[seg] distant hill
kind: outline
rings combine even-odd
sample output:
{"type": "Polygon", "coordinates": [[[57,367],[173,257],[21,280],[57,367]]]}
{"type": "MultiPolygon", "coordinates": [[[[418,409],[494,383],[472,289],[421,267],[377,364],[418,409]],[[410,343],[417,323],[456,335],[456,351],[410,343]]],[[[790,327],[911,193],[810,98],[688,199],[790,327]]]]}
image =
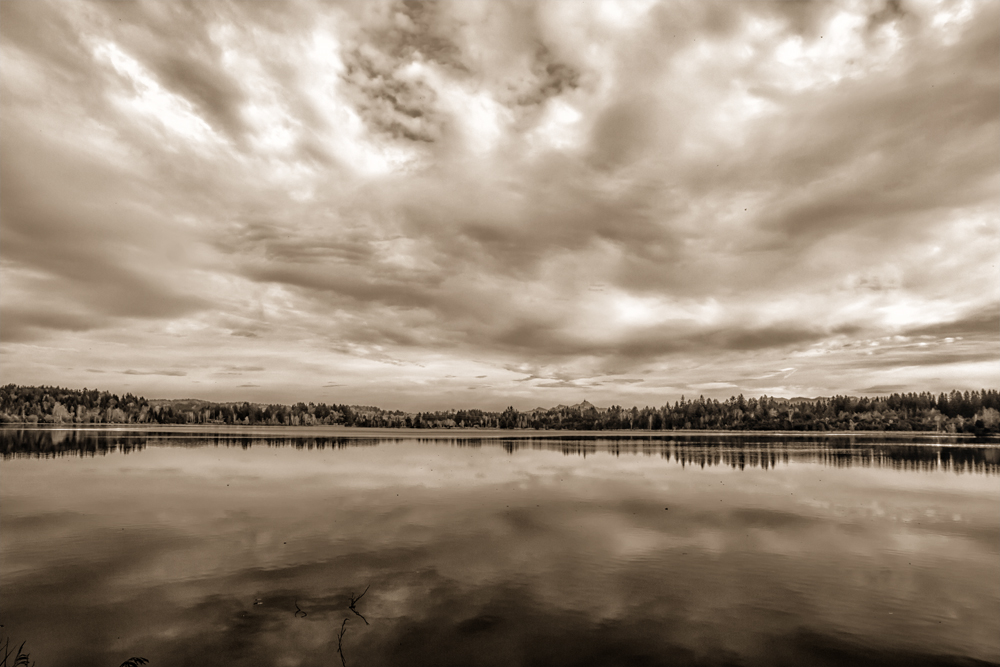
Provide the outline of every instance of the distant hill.
{"type": "Polygon", "coordinates": [[[594,405],[588,401],[585,400],[580,403],[568,406],[560,404],[551,408],[541,408],[541,407],[528,411],[528,413],[544,413],[552,411],[571,411],[582,412],[593,408],[599,412],[605,412],[608,408],[601,408],[594,405]]]}

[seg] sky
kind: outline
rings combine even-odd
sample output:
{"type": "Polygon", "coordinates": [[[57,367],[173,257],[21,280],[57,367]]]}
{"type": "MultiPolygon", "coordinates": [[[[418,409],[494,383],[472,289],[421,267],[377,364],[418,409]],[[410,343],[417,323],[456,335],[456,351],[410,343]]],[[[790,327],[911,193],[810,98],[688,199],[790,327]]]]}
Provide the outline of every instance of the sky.
{"type": "Polygon", "coordinates": [[[1000,2],[651,2],[647,0],[510,2],[53,2],[14,0],[0,3],[0,368],[4,382],[98,388],[159,398],[369,404],[404,410],[554,406],[587,400],[598,405],[659,405],[685,397],[852,395],[997,387],[1000,375],[1000,2]]]}

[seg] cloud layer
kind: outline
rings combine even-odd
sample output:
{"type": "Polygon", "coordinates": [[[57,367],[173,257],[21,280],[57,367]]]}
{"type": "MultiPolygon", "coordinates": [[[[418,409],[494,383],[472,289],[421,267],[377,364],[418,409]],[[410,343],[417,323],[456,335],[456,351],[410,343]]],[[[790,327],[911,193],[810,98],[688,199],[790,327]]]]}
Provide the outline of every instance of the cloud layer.
{"type": "Polygon", "coordinates": [[[2,71],[0,318],[4,376],[8,381],[122,388],[151,395],[230,399],[347,401],[407,408],[552,404],[573,401],[660,403],[687,395],[852,393],[883,385],[911,391],[993,386],[1000,377],[997,196],[1000,161],[1000,5],[993,3],[468,2],[440,3],[25,3],[0,4],[2,71]]]}

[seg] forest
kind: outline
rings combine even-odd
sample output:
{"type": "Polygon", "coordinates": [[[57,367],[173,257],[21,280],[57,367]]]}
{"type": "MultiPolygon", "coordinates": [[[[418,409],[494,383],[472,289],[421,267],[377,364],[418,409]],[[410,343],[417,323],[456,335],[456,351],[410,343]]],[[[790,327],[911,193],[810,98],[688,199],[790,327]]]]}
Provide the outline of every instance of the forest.
{"type": "Polygon", "coordinates": [[[463,428],[607,430],[872,431],[923,431],[984,434],[1000,432],[1000,390],[901,393],[872,397],[838,396],[809,399],[735,396],[723,401],[701,397],[665,403],[662,407],[596,407],[586,401],[576,405],[520,411],[510,406],[502,412],[468,409],[410,413],[369,406],[299,402],[292,405],[152,399],[97,390],[8,384],[0,388],[0,423],[63,424],[187,424],[313,426],[318,425],[395,428],[463,428]]]}

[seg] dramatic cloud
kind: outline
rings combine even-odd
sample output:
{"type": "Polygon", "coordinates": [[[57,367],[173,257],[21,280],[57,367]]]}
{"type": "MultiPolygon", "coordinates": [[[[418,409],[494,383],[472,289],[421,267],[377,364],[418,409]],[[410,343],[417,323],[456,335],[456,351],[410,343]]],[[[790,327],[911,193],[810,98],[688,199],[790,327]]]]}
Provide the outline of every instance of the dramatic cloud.
{"type": "Polygon", "coordinates": [[[354,402],[405,408],[536,406],[576,401],[660,404],[686,393],[807,395],[995,386],[1000,377],[999,190],[1000,186],[1000,4],[967,2],[655,2],[223,3],[0,3],[0,222],[0,349],[5,381],[83,386],[101,369],[103,386],[156,396],[354,402]]]}

